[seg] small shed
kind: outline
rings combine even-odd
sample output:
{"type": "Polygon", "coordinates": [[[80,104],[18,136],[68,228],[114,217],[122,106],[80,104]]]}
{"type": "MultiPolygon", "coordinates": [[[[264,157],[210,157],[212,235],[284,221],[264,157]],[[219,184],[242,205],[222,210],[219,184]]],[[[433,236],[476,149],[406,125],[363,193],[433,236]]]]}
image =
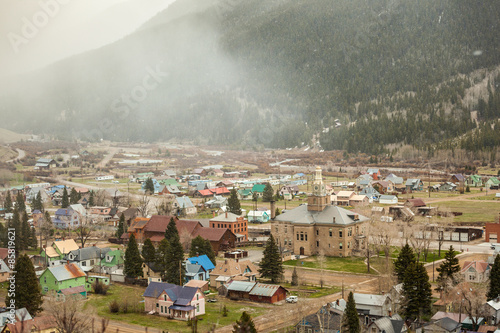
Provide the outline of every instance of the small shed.
{"type": "Polygon", "coordinates": [[[208,281],[196,280],[189,280],[184,286],[199,288],[202,292],[208,291],[209,289],[209,285],[208,281]]]}
{"type": "Polygon", "coordinates": [[[227,290],[228,292],[227,297],[234,300],[243,299],[249,300],[250,298],[250,292],[256,284],[256,282],[242,281],[233,281],[227,286],[227,290]]]}
{"type": "Polygon", "coordinates": [[[250,300],[258,302],[271,303],[275,303],[284,300],[288,291],[284,288],[279,285],[273,285],[269,284],[257,283],[250,292],[250,300]]]}

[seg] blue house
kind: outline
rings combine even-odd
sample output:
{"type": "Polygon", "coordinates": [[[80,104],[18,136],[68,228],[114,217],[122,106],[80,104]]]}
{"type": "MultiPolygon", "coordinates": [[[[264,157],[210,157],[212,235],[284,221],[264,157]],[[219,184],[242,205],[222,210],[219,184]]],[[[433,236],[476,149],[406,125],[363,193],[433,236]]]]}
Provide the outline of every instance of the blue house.
{"type": "Polygon", "coordinates": [[[185,267],[185,282],[187,282],[191,280],[195,280],[206,281],[209,279],[209,275],[207,271],[199,264],[193,264],[189,262],[186,262],[185,267]]]}
{"type": "Polygon", "coordinates": [[[206,276],[208,280],[209,274],[215,267],[214,262],[213,264],[206,254],[186,259],[188,263],[189,262],[192,264],[197,264],[201,265],[206,272],[206,276]]]}
{"type": "Polygon", "coordinates": [[[70,208],[65,208],[63,209],[58,209],[55,214],[53,221],[54,226],[59,229],[76,228],[80,226],[80,214],[74,210],[70,208]]]}

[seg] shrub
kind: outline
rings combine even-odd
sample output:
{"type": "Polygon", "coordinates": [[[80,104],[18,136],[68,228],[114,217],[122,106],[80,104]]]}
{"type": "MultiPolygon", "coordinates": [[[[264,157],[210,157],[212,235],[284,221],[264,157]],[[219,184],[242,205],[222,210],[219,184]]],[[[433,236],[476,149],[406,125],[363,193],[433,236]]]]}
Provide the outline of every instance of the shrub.
{"type": "Polygon", "coordinates": [[[95,294],[105,295],[107,294],[108,286],[103,283],[99,281],[95,281],[92,285],[92,288],[95,294]]]}
{"type": "Polygon", "coordinates": [[[119,303],[115,300],[114,300],[108,304],[109,309],[111,313],[118,313],[120,308],[119,303]]]}

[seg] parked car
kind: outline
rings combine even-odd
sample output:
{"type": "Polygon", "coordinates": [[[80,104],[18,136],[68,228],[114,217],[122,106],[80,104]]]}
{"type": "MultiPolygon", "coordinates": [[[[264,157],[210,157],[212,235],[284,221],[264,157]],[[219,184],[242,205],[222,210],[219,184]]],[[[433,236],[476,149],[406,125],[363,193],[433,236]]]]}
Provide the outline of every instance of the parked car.
{"type": "Polygon", "coordinates": [[[289,296],[286,298],[286,302],[289,303],[297,303],[298,299],[298,296],[289,296]]]}

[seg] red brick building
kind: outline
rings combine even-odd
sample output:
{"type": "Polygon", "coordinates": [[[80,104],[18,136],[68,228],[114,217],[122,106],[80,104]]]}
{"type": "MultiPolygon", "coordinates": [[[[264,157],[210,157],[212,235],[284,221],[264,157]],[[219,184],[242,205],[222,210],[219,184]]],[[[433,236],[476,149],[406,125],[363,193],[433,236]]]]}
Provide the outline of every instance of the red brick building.
{"type": "Polygon", "coordinates": [[[485,230],[485,238],[486,242],[491,242],[495,243],[499,241],[498,240],[500,233],[500,214],[497,222],[490,223],[486,223],[485,230]]]}
{"type": "Polygon", "coordinates": [[[248,241],[248,221],[243,217],[229,212],[225,212],[225,213],[210,219],[210,228],[225,228],[229,229],[232,233],[236,235],[237,239],[237,242],[248,241]]]}

